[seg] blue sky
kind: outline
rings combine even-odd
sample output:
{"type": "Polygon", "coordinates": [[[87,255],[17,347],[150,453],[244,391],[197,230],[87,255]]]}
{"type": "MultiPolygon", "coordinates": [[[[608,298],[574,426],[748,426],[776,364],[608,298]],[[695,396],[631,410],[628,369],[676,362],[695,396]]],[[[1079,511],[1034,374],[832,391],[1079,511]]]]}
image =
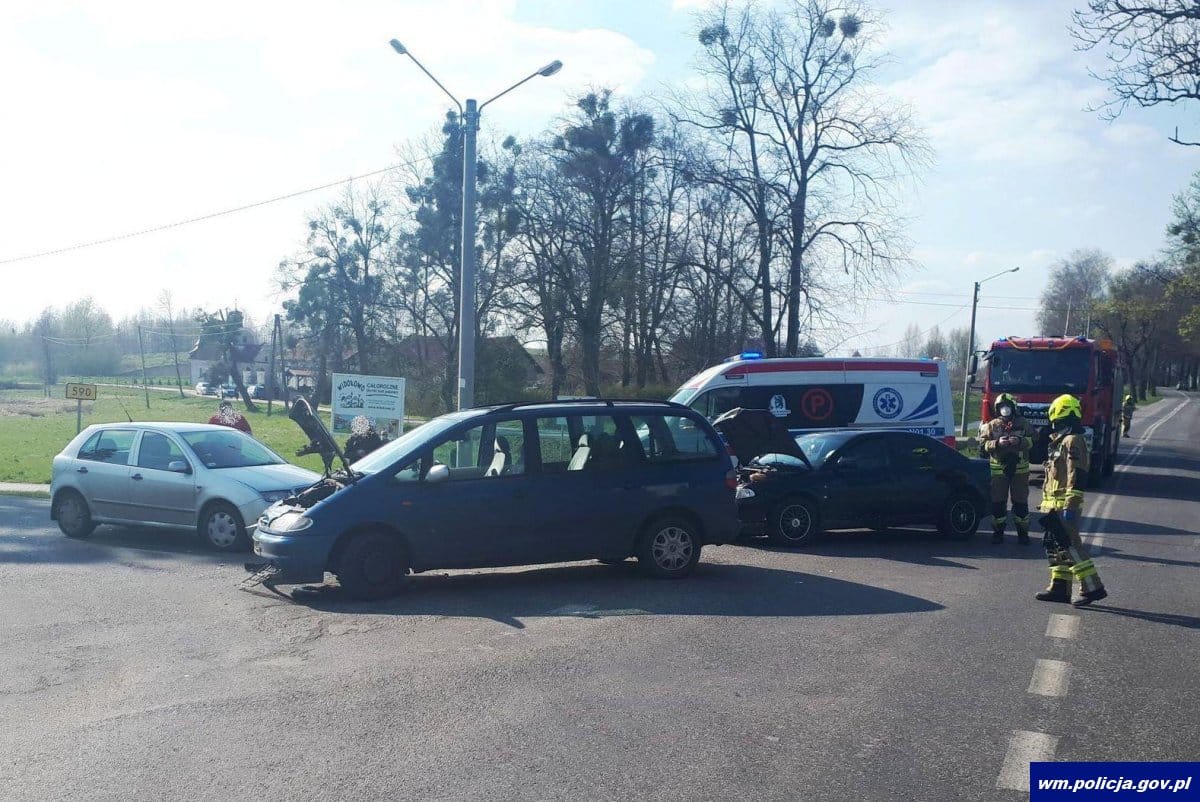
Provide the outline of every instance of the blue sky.
{"type": "MultiPolygon", "coordinates": [[[[321,4],[214,0],[194,9],[142,0],[92,4],[51,1],[0,8],[0,100],[6,137],[0,156],[1,260],[171,222],[375,170],[400,160],[396,146],[434,131],[445,105],[436,88],[385,44],[395,35],[460,96],[491,94],[555,57],[566,63],[560,75],[532,82],[487,110],[486,132],[533,134],[557,119],[572,91],[605,84],[625,93],[652,95],[688,79],[694,47],[692,12],[703,0],[508,0],[321,4]]],[[[907,323],[966,325],[971,281],[1017,264],[1022,270],[985,286],[984,306],[979,315],[981,338],[1032,331],[1032,307],[1051,263],[1076,248],[1100,247],[1126,266],[1159,248],[1171,198],[1200,166],[1200,152],[1167,142],[1175,126],[1200,138],[1200,114],[1186,109],[1133,112],[1112,124],[1083,109],[1103,98],[1103,87],[1087,75],[1088,55],[1076,53],[1066,28],[1072,3],[1013,0],[952,4],[894,0],[878,4],[888,26],[879,36],[892,61],[879,78],[884,89],[912,107],[936,151],[936,164],[920,176],[909,201],[910,233],[920,270],[846,307],[848,347],[877,347],[897,340],[907,323]]],[[[161,288],[171,289],[179,306],[238,304],[260,318],[277,307],[271,273],[303,240],[305,212],[335,198],[329,191],[117,243],[2,266],[16,289],[0,295],[0,319],[27,319],[43,306],[90,294],[119,317],[151,304],[161,288]]]]}

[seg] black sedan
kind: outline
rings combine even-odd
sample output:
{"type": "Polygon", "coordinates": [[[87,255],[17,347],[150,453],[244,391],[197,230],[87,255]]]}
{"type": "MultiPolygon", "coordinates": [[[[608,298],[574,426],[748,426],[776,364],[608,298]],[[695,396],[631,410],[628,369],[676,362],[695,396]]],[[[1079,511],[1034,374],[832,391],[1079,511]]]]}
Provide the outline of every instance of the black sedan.
{"type": "MultiPolygon", "coordinates": [[[[773,442],[757,438],[758,456],[742,461],[737,492],[738,511],[744,535],[767,535],[773,543],[790,546],[807,545],[826,530],[933,524],[948,537],[967,538],[975,533],[986,514],[990,475],[986,460],[968,458],[929,436],[899,431],[829,431],[774,438],[773,442]]],[[[733,450],[738,452],[737,435],[718,425],[733,450]]]]}

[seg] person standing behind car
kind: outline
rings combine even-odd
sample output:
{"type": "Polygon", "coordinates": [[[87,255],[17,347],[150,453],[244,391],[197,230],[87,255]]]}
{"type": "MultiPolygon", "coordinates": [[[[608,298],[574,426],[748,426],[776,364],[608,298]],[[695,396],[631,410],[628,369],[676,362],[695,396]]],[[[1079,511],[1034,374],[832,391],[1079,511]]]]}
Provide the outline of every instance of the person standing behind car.
{"type": "Polygon", "coordinates": [[[344,451],[348,461],[353,462],[358,460],[382,446],[383,441],[375,428],[374,422],[364,416],[358,415],[351,422],[351,435],[346,441],[344,451]]]}
{"type": "Polygon", "coordinates": [[[241,413],[234,410],[232,403],[227,400],[222,400],[219,405],[217,413],[210,417],[208,423],[214,425],[220,425],[234,428],[252,436],[251,428],[247,420],[241,413]]]}
{"type": "Polygon", "coordinates": [[[1007,505],[1010,497],[1019,543],[1023,545],[1029,544],[1029,454],[1035,440],[1035,431],[1020,413],[1015,397],[1003,392],[994,403],[995,417],[981,425],[979,436],[982,451],[988,456],[991,470],[991,494],[993,521],[993,543],[1002,543],[1008,516],[1007,505]]]}

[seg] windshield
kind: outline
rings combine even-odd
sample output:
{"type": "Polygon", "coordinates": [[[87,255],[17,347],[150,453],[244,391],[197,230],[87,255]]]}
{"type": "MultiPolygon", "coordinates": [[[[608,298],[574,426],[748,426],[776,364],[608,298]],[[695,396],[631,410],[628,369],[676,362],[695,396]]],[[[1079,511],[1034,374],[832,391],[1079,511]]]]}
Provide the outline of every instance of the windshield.
{"type": "Polygon", "coordinates": [[[373,474],[390,467],[409,454],[415,452],[441,434],[474,414],[453,413],[432,420],[411,430],[400,437],[384,445],[351,465],[351,470],[364,474],[373,474]]]}
{"type": "Polygon", "coordinates": [[[261,443],[249,436],[233,429],[182,432],[182,437],[199,461],[210,469],[236,468],[278,464],[285,464],[285,460],[261,443]]]}
{"type": "Polygon", "coordinates": [[[1041,393],[1048,394],[1066,392],[1077,394],[1087,389],[1089,381],[1090,352],[1082,347],[1051,351],[1024,351],[1008,348],[1001,348],[992,352],[989,371],[990,388],[993,392],[1030,393],[1041,393]]]}
{"type": "Polygon", "coordinates": [[[684,405],[689,405],[691,401],[698,393],[700,389],[685,386],[680,388],[676,393],[669,398],[670,401],[684,405]]]}
{"type": "Polygon", "coordinates": [[[808,458],[814,469],[820,468],[832,454],[854,436],[854,432],[817,432],[797,436],[795,440],[808,458]]]}

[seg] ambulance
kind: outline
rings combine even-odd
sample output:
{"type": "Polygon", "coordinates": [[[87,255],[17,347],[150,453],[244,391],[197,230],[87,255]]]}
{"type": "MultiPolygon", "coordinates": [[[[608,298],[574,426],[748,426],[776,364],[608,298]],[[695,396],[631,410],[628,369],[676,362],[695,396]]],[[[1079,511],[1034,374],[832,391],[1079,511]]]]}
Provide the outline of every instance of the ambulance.
{"type": "Polygon", "coordinates": [[[859,430],[899,430],[929,435],[953,447],[955,443],[950,377],[943,362],[929,359],[836,358],[764,358],[758,352],[744,352],[691,377],[670,399],[688,406],[713,419],[733,408],[764,409],[785,422],[792,432],[847,428],[859,430]]]}

